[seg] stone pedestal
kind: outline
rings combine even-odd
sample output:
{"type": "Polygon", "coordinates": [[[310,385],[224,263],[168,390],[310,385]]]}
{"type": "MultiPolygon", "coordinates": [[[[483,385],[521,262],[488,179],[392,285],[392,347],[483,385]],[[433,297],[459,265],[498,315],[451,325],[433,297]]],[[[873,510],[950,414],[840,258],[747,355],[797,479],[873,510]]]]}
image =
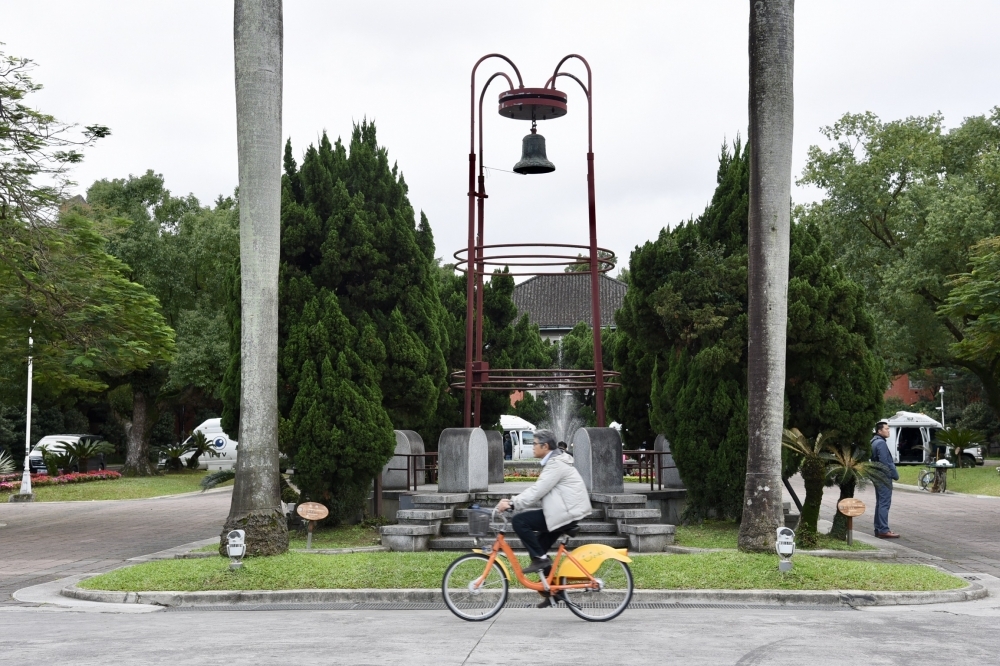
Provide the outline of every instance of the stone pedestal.
{"type": "Polygon", "coordinates": [[[9,496],[8,503],[29,502],[35,501],[35,493],[26,493],[24,494],[13,494],[9,496]]]}
{"type": "Polygon", "coordinates": [[[662,434],[658,434],[654,443],[654,450],[663,452],[668,455],[659,456],[661,465],[669,467],[666,469],[658,470],[658,480],[664,487],[675,488],[683,488],[684,486],[674,462],[671,452],[669,440],[662,434]]]}
{"type": "Polygon", "coordinates": [[[622,442],[618,431],[611,428],[579,428],[573,438],[574,465],[582,477],[589,493],[624,493],[623,475],[622,442]]]}
{"type": "Polygon", "coordinates": [[[449,428],[442,431],[438,445],[439,479],[438,487],[439,493],[468,493],[488,490],[489,460],[487,437],[482,428],[449,428]]]}
{"type": "Polygon", "coordinates": [[[394,456],[384,467],[382,473],[382,489],[387,490],[407,490],[407,458],[403,456],[410,453],[410,442],[404,431],[394,430],[395,440],[394,456]]]}
{"type": "Polygon", "coordinates": [[[491,484],[504,482],[504,456],[502,435],[499,431],[491,430],[484,431],[487,439],[488,453],[488,482],[491,484]]]}
{"type": "Polygon", "coordinates": [[[625,524],[620,529],[621,533],[628,537],[630,546],[630,552],[641,553],[662,552],[666,546],[674,543],[675,526],[663,524],[625,524]]]}
{"type": "MultiPolygon", "coordinates": [[[[426,451],[425,444],[421,436],[418,432],[411,430],[400,431],[405,434],[409,442],[411,455],[423,455],[426,451]]],[[[421,458],[417,458],[415,463],[416,465],[416,480],[418,485],[424,485],[426,482],[425,459],[421,458]]]]}

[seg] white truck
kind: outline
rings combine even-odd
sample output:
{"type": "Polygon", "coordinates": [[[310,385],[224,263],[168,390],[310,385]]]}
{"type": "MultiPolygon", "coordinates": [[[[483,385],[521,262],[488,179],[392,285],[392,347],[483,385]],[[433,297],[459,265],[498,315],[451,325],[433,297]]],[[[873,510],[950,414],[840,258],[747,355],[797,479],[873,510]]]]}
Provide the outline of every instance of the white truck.
{"type": "MultiPolygon", "coordinates": [[[[201,456],[199,460],[199,468],[214,471],[230,469],[235,465],[238,454],[238,441],[230,439],[226,433],[222,431],[220,417],[207,420],[195,428],[193,432],[202,432],[212,445],[216,455],[206,454],[201,456]]],[[[185,464],[191,456],[190,452],[181,457],[185,464]]],[[[182,443],[186,445],[191,445],[191,436],[182,443]]]]}
{"type": "MultiPolygon", "coordinates": [[[[926,415],[919,413],[901,411],[886,419],[890,432],[887,442],[888,448],[893,457],[894,462],[898,465],[915,465],[930,464],[934,462],[935,433],[943,428],[941,423],[926,415]]],[[[984,465],[984,460],[981,447],[977,445],[962,451],[962,466],[984,465]]],[[[952,455],[950,449],[946,453],[952,455]]]]}
{"type": "Polygon", "coordinates": [[[516,460],[534,458],[533,449],[535,425],[518,416],[510,415],[502,415],[500,419],[503,432],[503,441],[505,458],[516,460]]]}

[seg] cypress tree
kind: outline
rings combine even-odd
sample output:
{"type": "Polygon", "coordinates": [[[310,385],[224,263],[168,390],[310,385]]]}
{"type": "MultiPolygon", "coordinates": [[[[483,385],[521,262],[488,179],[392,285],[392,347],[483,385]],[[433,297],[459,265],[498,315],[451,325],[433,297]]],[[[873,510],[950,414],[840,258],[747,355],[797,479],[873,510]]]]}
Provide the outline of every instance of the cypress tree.
{"type": "MultiPolygon", "coordinates": [[[[670,439],[674,458],[687,487],[690,514],[741,517],[747,453],[747,245],[748,155],[738,141],[731,152],[724,146],[720,159],[716,193],[701,217],[666,231],[633,252],[630,264],[630,288],[617,318],[628,353],[639,361],[653,359],[649,398],[651,426],[670,439]]],[[[791,231],[786,407],[786,422],[810,437],[835,430],[843,441],[863,441],[871,421],[878,416],[886,380],[880,361],[871,351],[875,343],[873,322],[864,309],[861,290],[832,263],[832,250],[813,225],[795,224],[791,231]]],[[[798,460],[788,459],[785,477],[796,472],[798,460]]]]}

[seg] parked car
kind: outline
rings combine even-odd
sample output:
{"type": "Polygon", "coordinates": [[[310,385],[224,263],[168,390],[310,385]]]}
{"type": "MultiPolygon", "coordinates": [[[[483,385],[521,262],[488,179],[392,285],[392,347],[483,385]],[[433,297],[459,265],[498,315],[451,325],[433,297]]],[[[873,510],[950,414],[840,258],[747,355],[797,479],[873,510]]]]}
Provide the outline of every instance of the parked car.
{"type": "MultiPolygon", "coordinates": [[[[194,429],[194,432],[202,432],[215,449],[216,455],[206,454],[199,457],[199,469],[207,469],[213,471],[228,469],[232,469],[236,462],[238,454],[238,442],[229,438],[227,434],[221,429],[221,418],[213,418],[205,421],[194,429]]],[[[186,464],[193,453],[189,452],[180,458],[186,464]]],[[[192,445],[192,436],[183,441],[183,445],[192,445]]]]}
{"type": "MultiPolygon", "coordinates": [[[[934,451],[936,447],[935,434],[944,428],[941,423],[924,414],[901,411],[886,419],[891,433],[886,442],[896,464],[903,465],[920,465],[934,463],[935,456],[934,451]]],[[[977,445],[963,450],[962,455],[967,466],[985,464],[981,446],[977,445]]],[[[946,455],[951,456],[950,446],[946,450],[946,455]]]]}
{"type": "MultiPolygon", "coordinates": [[[[64,449],[63,442],[75,444],[81,440],[103,441],[103,437],[98,435],[82,434],[68,434],[64,435],[49,435],[42,438],[35,444],[28,456],[30,473],[45,473],[47,469],[43,459],[43,449],[55,454],[63,453],[64,449]]],[[[91,462],[91,466],[95,465],[96,460],[91,462]]],[[[74,466],[74,471],[78,471],[74,466]]]]}

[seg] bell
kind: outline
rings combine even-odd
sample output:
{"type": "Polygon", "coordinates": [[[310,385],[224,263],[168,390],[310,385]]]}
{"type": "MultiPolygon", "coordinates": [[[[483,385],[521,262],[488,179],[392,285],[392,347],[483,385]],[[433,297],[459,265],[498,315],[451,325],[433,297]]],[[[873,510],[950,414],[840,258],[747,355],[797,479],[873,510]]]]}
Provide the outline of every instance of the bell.
{"type": "Polygon", "coordinates": [[[534,122],[530,134],[525,136],[522,143],[522,158],[513,168],[514,172],[521,174],[532,174],[549,173],[555,170],[555,165],[547,159],[544,136],[536,133],[534,122]]]}

